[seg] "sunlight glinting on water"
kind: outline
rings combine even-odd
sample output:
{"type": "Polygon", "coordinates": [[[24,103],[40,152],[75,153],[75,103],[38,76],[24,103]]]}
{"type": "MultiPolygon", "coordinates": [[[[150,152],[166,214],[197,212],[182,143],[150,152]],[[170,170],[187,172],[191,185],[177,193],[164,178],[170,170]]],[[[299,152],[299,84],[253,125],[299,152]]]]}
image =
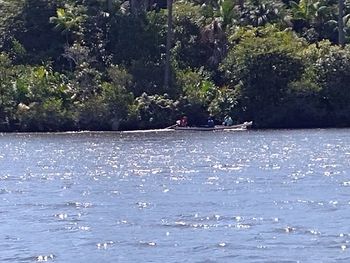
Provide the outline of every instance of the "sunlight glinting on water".
{"type": "Polygon", "coordinates": [[[349,260],[350,232],[348,225],[350,218],[350,196],[348,192],[350,184],[350,137],[348,130],[302,130],[298,131],[266,131],[230,133],[135,133],[29,134],[4,135],[0,137],[0,232],[5,237],[0,244],[5,249],[0,255],[0,262],[103,262],[165,262],[230,262],[314,262],[320,259],[330,262],[349,260]]]}

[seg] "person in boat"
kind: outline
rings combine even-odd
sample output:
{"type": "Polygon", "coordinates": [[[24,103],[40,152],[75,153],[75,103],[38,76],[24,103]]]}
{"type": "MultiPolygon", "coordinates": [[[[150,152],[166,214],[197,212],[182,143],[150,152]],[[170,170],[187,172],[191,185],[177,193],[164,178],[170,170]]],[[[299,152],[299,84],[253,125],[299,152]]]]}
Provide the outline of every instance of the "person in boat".
{"type": "Polygon", "coordinates": [[[232,126],[233,125],[233,121],[231,117],[228,115],[226,115],[224,119],[223,125],[226,126],[232,126]]]}
{"type": "Polygon", "coordinates": [[[215,124],[213,118],[211,116],[208,118],[207,125],[207,126],[211,128],[215,126],[215,124]]]}
{"type": "Polygon", "coordinates": [[[187,127],[188,125],[188,120],[187,116],[183,116],[181,119],[176,121],[177,126],[182,127],[187,127]]]}

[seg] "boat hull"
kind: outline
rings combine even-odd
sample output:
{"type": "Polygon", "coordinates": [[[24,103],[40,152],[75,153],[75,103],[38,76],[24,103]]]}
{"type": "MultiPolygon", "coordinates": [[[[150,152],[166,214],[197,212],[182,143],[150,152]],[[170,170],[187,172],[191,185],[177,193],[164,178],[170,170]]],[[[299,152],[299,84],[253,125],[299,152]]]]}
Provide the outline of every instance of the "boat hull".
{"type": "Polygon", "coordinates": [[[221,131],[240,130],[245,130],[250,127],[252,126],[252,122],[244,122],[246,123],[236,125],[228,126],[220,125],[212,127],[174,127],[174,130],[185,131],[221,131]]]}

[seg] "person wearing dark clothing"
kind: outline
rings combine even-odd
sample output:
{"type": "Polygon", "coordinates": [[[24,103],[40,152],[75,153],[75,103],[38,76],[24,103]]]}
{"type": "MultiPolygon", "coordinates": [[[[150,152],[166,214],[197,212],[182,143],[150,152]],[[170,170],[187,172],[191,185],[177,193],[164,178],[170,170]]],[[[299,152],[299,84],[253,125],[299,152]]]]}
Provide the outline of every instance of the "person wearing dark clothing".
{"type": "Polygon", "coordinates": [[[207,126],[210,127],[210,128],[215,126],[215,125],[214,121],[212,117],[209,117],[207,122],[207,126]]]}

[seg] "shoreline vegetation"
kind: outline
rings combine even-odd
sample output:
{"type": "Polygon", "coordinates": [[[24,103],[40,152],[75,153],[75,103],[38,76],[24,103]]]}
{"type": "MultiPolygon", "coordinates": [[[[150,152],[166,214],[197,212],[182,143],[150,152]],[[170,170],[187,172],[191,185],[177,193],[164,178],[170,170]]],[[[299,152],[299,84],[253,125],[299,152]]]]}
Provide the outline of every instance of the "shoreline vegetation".
{"type": "Polygon", "coordinates": [[[67,0],[0,0],[0,132],[110,131],[161,129],[172,125],[184,115],[188,116],[190,126],[202,125],[210,115],[220,125],[227,114],[237,123],[253,120],[254,128],[309,128],[350,127],[350,6],[345,0],[236,0],[67,0]]]}

